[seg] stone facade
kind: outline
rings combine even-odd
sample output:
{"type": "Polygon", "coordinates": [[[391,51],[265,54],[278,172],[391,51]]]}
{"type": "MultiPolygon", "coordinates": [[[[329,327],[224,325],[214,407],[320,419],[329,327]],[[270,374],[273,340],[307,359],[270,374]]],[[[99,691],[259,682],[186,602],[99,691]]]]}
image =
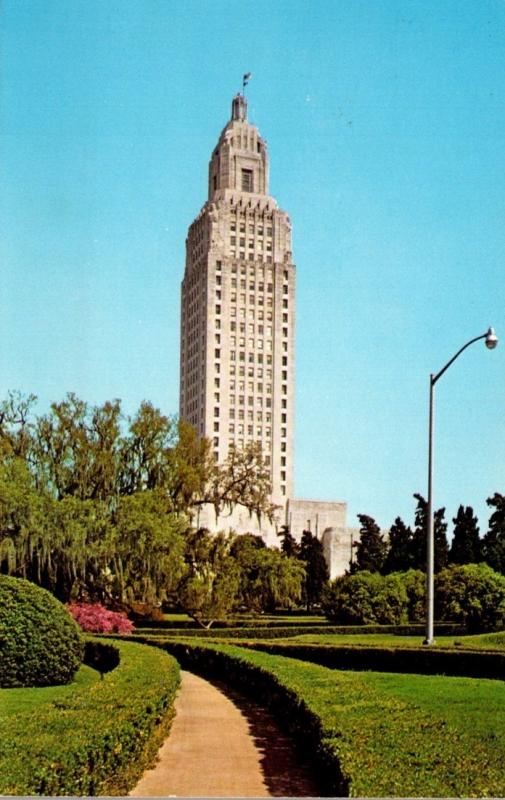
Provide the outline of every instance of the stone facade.
{"type": "MultiPolygon", "coordinates": [[[[266,143],[255,126],[248,122],[246,98],[239,94],[232,101],[231,119],[225,126],[209,160],[208,199],[190,227],[186,242],[186,259],[181,304],[180,415],[195,427],[199,435],[210,438],[217,461],[225,461],[231,444],[241,448],[249,442],[259,442],[271,471],[272,501],[280,508],[274,521],[255,519],[241,506],[217,518],[212,507],[200,508],[195,523],[210,530],[260,534],[269,545],[279,544],[280,526],[288,524],[297,541],[307,527],[327,541],[344,541],[346,503],[294,500],[293,491],[295,283],[297,274],[292,260],[290,219],[269,194],[269,165],[266,143]]],[[[332,544],[326,548],[329,558],[338,551],[338,566],[329,570],[341,569],[345,547],[332,544]]]]}
{"type": "Polygon", "coordinates": [[[288,216],[268,193],[268,158],[266,146],[256,127],[247,122],[246,99],[239,94],[232,102],[232,117],[222,132],[210,159],[208,200],[190,227],[186,244],[186,267],[182,284],[180,414],[196,427],[199,434],[212,440],[216,459],[225,460],[231,443],[240,448],[246,443],[259,441],[271,470],[274,503],[283,505],[292,492],[293,463],[295,287],[295,268],[291,258],[291,224],[288,216]]]}

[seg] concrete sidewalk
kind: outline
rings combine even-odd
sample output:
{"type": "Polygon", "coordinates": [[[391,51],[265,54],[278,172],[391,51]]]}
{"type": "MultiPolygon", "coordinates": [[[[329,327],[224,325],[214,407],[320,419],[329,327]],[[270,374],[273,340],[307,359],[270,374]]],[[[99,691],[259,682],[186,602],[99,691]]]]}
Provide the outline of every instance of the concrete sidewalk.
{"type": "Polygon", "coordinates": [[[288,797],[317,796],[317,789],[307,768],[299,764],[289,740],[281,733],[270,715],[242,697],[221,689],[194,674],[181,671],[182,684],[175,702],[176,716],[169,736],[159,751],[159,761],[154,768],[146,772],[130,795],[140,797],[158,796],[207,797],[257,797],[280,796],[288,797]]]}

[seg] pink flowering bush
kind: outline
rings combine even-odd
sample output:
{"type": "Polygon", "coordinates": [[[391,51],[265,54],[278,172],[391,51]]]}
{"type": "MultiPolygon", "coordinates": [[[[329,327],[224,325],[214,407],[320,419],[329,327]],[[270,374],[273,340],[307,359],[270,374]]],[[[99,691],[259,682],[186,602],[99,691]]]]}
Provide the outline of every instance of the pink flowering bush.
{"type": "Polygon", "coordinates": [[[125,612],[115,612],[108,609],[99,604],[75,603],[67,604],[68,610],[77,623],[79,624],[83,631],[93,633],[109,633],[128,634],[133,632],[134,626],[127,616],[125,612]]]}

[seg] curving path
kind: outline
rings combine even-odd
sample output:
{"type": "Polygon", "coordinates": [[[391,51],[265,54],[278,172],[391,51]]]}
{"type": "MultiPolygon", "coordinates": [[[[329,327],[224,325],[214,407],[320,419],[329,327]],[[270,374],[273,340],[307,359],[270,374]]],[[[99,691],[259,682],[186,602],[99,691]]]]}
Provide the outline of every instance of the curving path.
{"type": "Polygon", "coordinates": [[[153,769],[147,771],[130,795],[145,797],[153,796],[192,797],[316,797],[318,790],[308,768],[300,763],[291,743],[282,733],[269,713],[221,684],[211,683],[187,671],[181,671],[181,686],[175,702],[176,714],[170,734],[158,753],[159,760],[153,769]]]}

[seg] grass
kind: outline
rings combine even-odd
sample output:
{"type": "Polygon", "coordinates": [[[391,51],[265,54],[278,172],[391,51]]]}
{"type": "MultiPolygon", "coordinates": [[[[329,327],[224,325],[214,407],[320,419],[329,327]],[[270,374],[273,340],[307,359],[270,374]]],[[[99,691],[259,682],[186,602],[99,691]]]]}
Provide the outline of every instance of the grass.
{"type": "Polygon", "coordinates": [[[35,688],[16,688],[4,689],[0,691],[1,704],[0,721],[21,715],[29,714],[43,706],[49,706],[64,702],[76,692],[80,692],[89,689],[95,681],[100,681],[100,674],[95,670],[83,664],[76,674],[73,682],[67,685],[35,688]]]}
{"type": "MultiPolygon", "coordinates": [[[[377,646],[394,647],[418,647],[422,645],[423,637],[419,636],[406,636],[386,634],[313,634],[309,633],[283,638],[283,643],[295,642],[299,643],[329,645],[377,646]]],[[[442,648],[465,648],[501,651],[505,649],[505,633],[486,634],[462,636],[453,636],[441,635],[436,637],[435,647],[442,648]]]]}
{"type": "Polygon", "coordinates": [[[143,770],[154,758],[162,735],[166,735],[172,716],[172,706],[178,684],[178,665],[160,650],[116,639],[113,644],[120,650],[120,665],[100,679],[94,671],[87,667],[80,668],[75,683],[65,686],[0,690],[0,795],[94,795],[125,794],[136,782],[143,770]]]}
{"type": "Polygon", "coordinates": [[[503,796],[505,792],[505,685],[500,681],[445,677],[331,670],[314,664],[252,651],[246,652],[235,646],[205,644],[205,648],[227,654],[235,660],[251,664],[271,674],[321,721],[323,745],[338,757],[341,770],[348,781],[350,796],[447,796],[503,796]]]}

